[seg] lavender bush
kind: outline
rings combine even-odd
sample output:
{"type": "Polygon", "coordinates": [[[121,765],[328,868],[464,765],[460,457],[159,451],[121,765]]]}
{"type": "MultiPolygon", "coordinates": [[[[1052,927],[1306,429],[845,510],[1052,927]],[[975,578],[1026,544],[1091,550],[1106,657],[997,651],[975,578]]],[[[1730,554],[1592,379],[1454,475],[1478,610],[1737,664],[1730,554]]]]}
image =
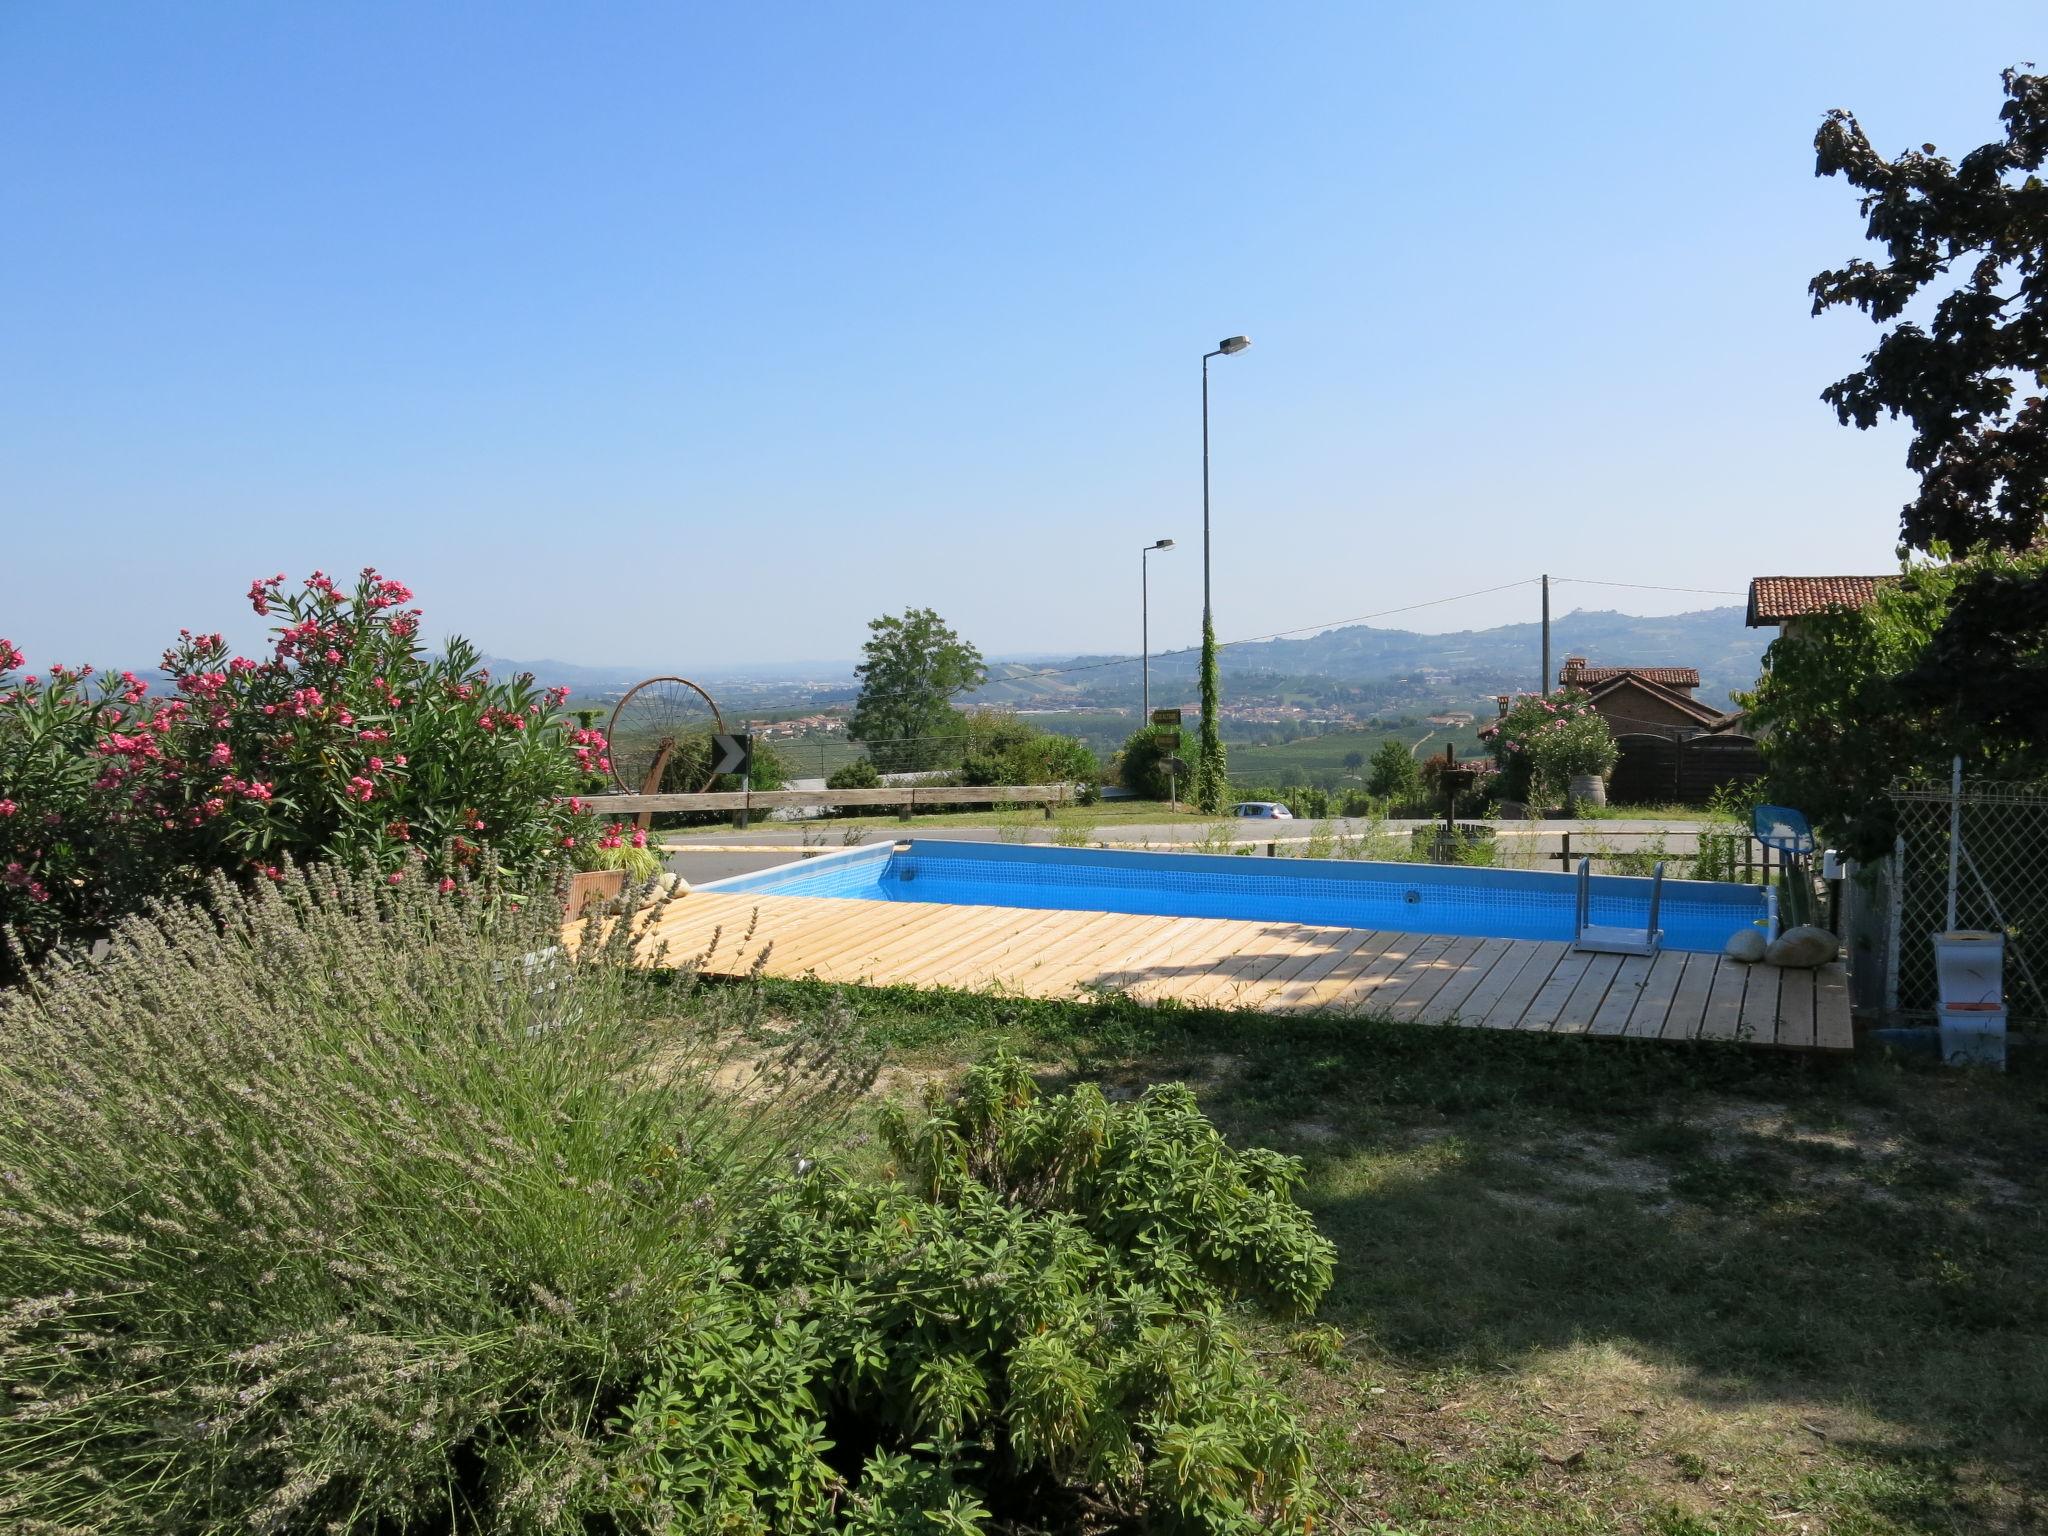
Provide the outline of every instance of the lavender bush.
{"type": "Polygon", "coordinates": [[[833,1133],[860,1072],[800,1028],[729,1057],[743,991],[694,1000],[695,1024],[651,1024],[654,979],[626,964],[630,925],[588,931],[573,955],[559,948],[559,906],[465,885],[445,894],[421,883],[285,866],[281,881],[241,889],[217,879],[206,906],[165,907],[117,926],[110,953],[96,963],[56,961],[0,997],[0,1529],[28,1532],[575,1529],[610,1502],[600,1437],[715,1279],[726,1230],[762,1179],[833,1133]]]}

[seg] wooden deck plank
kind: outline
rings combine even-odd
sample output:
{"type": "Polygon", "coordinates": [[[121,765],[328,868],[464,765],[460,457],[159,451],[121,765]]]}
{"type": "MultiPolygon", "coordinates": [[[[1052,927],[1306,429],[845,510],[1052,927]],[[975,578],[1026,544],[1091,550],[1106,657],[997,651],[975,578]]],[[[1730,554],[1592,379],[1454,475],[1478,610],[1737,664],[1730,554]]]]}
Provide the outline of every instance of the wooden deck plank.
{"type": "Polygon", "coordinates": [[[1816,991],[1814,971],[1808,969],[1782,970],[1777,1011],[1776,1045],[1796,1049],[1812,1049],[1815,1039],[1815,1011],[1816,991]]]}
{"type": "Polygon", "coordinates": [[[1343,938],[1329,945],[1276,994],[1267,1005],[1270,1011],[1286,1011],[1296,1006],[1340,967],[1360,955],[1370,958],[1384,950],[1398,936],[1387,931],[1347,930],[1343,938]]]}
{"type": "Polygon", "coordinates": [[[1588,952],[1567,949],[1527,1002],[1515,1027],[1523,1029],[1548,1030],[1563,1011],[1596,956],[1588,952]]]}
{"type": "Polygon", "coordinates": [[[844,905],[858,910],[849,916],[812,929],[798,928],[789,932],[787,958],[780,963],[791,965],[794,974],[817,974],[822,980],[839,975],[838,964],[851,950],[874,947],[879,939],[914,928],[933,946],[966,941],[969,935],[985,931],[1000,919],[994,908],[956,908],[934,920],[903,915],[913,904],[845,900],[844,905]]]}
{"type": "Polygon", "coordinates": [[[1050,998],[1117,986],[1148,1001],[1282,1013],[1326,1011],[1391,1019],[1683,1039],[1699,1036],[1808,1049],[1852,1049],[1853,1027],[1842,966],[1791,972],[1669,950],[1651,958],[1579,954],[1560,942],[1346,929],[1274,921],[699,892],[667,907],[642,942],[669,944],[671,963],[692,958],[719,936],[708,972],[742,974],[765,953],[767,974],[838,981],[993,989],[1050,998]]]}
{"type": "MultiPolygon", "coordinates": [[[[1657,1038],[1663,1029],[1690,957],[1683,951],[1664,950],[1657,954],[1620,1032],[1633,1037],[1657,1038]]],[[[1596,1032],[1604,1032],[1596,1019],[1596,1032]]]]}
{"type": "Polygon", "coordinates": [[[1496,967],[1507,962],[1515,947],[1515,941],[1504,939],[1486,939],[1465,961],[1416,1015],[1416,1023],[1442,1023],[1456,1018],[1460,1007],[1481,986],[1496,967]]]}
{"type": "Polygon", "coordinates": [[[1151,939],[1132,946],[1116,959],[1112,968],[1098,973],[1091,983],[1095,989],[1103,991],[1124,990],[1145,979],[1147,970],[1155,965],[1163,964],[1175,954],[1197,944],[1213,944],[1213,937],[1193,919],[1174,918],[1151,939]]]}
{"type": "Polygon", "coordinates": [[[1040,967],[1032,972],[1034,986],[1043,995],[1072,996],[1088,988],[1091,978],[1102,973],[1103,965],[1118,963],[1138,945],[1148,942],[1154,934],[1165,931],[1184,919],[1154,916],[1139,918],[1134,925],[1122,922],[1103,925],[1094,931],[1095,942],[1078,947],[1055,963],[1048,957],[1041,957],[1040,967]]]}
{"type": "Polygon", "coordinates": [[[1551,1025],[1553,1033],[1586,1033],[1611,990],[1627,957],[1613,954],[1596,954],[1551,1025]]]}
{"type": "Polygon", "coordinates": [[[1244,1006],[1264,1011],[1298,977],[1328,957],[1345,952],[1354,939],[1369,936],[1369,931],[1334,928],[1322,925],[1307,925],[1302,931],[1303,936],[1292,954],[1257,980],[1244,995],[1244,1006]]]}
{"type": "Polygon", "coordinates": [[[1209,975],[1194,980],[1178,994],[1181,1001],[1194,1006],[1238,1006],[1238,1000],[1251,985],[1287,961],[1297,958],[1316,930],[1309,925],[1288,925],[1275,923],[1239,949],[1238,953],[1219,962],[1209,975]]]}
{"type": "Polygon", "coordinates": [[[976,909],[979,917],[955,926],[934,931],[918,985],[928,988],[954,987],[961,974],[974,969],[988,945],[1013,943],[1024,926],[1036,928],[1039,920],[1033,912],[1012,910],[1006,920],[997,909],[976,909]]]}
{"type": "Polygon", "coordinates": [[[1413,1021],[1458,973],[1481,946],[1482,940],[1468,936],[1453,940],[1440,954],[1422,964],[1420,975],[1399,997],[1388,1004],[1385,1010],[1389,1017],[1403,1021],[1413,1021]]]}
{"type": "Polygon", "coordinates": [[[872,922],[863,929],[836,933],[805,956],[810,967],[824,980],[879,980],[878,969],[887,953],[903,943],[918,943],[928,951],[949,943],[957,943],[962,956],[978,958],[985,944],[1012,937],[1022,928],[1043,926],[1053,915],[1038,911],[987,907],[946,907],[909,903],[873,903],[878,910],[872,922]]]}
{"type": "Polygon", "coordinates": [[[1659,956],[1630,956],[1623,959],[1602,1001],[1588,1023],[1587,1033],[1607,1035],[1622,1034],[1642,998],[1659,956]]]}
{"type": "Polygon", "coordinates": [[[1685,957],[1685,968],[1659,1033],[1660,1038],[1668,1040],[1692,1040],[1700,1036],[1703,1015],[1722,956],[1708,954],[1690,954],[1685,957]]]}
{"type": "Polygon", "coordinates": [[[1846,972],[1839,960],[1824,966],[1816,972],[1815,1048],[1831,1050],[1853,1050],[1856,1041],[1846,972]]]}
{"type": "Polygon", "coordinates": [[[759,912],[758,938],[777,938],[786,952],[800,936],[809,941],[836,929],[852,932],[864,930],[873,919],[865,908],[874,904],[851,901],[817,899],[804,904],[784,901],[743,902],[737,898],[687,897],[680,906],[698,908],[687,923],[665,922],[658,933],[672,945],[703,945],[714,928],[722,929],[717,960],[732,960],[738,937],[759,912]]]}
{"type": "Polygon", "coordinates": [[[1127,989],[1132,996],[1151,1002],[1178,1000],[1192,980],[1208,976],[1217,964],[1241,944],[1251,941],[1260,930],[1270,925],[1266,921],[1186,919],[1191,925],[1188,943],[1154,959],[1145,974],[1127,989]],[[1201,926],[1213,922],[1220,923],[1215,929],[1201,926]]]}
{"type": "Polygon", "coordinates": [[[1784,973],[1777,967],[1764,964],[1751,966],[1738,1021],[1738,1039],[1763,1046],[1774,1045],[1777,1040],[1779,996],[1784,973]]]}
{"type": "MultiPolygon", "coordinates": [[[[1089,911],[1050,911],[1031,909],[1033,918],[1006,931],[999,926],[980,947],[969,947],[960,960],[945,968],[943,985],[971,991],[999,982],[1009,985],[1041,959],[1060,953],[1112,915],[1089,911]]],[[[886,958],[906,985],[939,986],[940,967],[918,961],[915,951],[897,944],[886,958]]]]}
{"type": "Polygon", "coordinates": [[[1529,1000],[1565,951],[1563,943],[1518,941],[1510,952],[1464,1004],[1458,1018],[1464,1024],[1487,1027],[1515,1027],[1529,1000]]]}
{"type": "Polygon", "coordinates": [[[1119,953],[1150,935],[1157,925],[1174,921],[1169,918],[1132,917],[1121,914],[1095,914],[1097,919],[1028,954],[1015,976],[1005,981],[1012,990],[1026,991],[1039,996],[1068,995],[1073,979],[1095,968],[1104,953],[1119,953]]]}
{"type": "Polygon", "coordinates": [[[1413,981],[1415,973],[1409,969],[1417,959],[1440,952],[1448,936],[1416,934],[1402,936],[1315,1006],[1316,1012],[1355,1013],[1362,1011],[1380,993],[1391,986],[1395,995],[1413,981]]]}
{"type": "Polygon", "coordinates": [[[1319,1012],[1375,966],[1389,970],[1407,956],[1421,936],[1398,932],[1384,935],[1384,942],[1358,946],[1299,996],[1279,1006],[1277,1011],[1307,1013],[1319,1012]]]}
{"type": "Polygon", "coordinates": [[[1697,1038],[1731,1040],[1738,1038],[1743,996],[1751,967],[1724,956],[1717,959],[1697,1038]]]}

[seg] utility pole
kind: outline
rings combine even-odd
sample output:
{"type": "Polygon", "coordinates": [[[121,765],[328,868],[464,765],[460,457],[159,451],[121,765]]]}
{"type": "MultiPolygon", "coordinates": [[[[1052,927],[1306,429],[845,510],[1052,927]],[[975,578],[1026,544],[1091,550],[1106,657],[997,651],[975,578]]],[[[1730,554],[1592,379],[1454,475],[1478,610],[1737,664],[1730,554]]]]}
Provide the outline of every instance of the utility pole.
{"type": "Polygon", "coordinates": [[[1538,693],[1545,695],[1551,690],[1551,626],[1550,603],[1550,578],[1547,573],[1541,576],[1542,601],[1541,618],[1541,659],[1542,675],[1538,693]]]}

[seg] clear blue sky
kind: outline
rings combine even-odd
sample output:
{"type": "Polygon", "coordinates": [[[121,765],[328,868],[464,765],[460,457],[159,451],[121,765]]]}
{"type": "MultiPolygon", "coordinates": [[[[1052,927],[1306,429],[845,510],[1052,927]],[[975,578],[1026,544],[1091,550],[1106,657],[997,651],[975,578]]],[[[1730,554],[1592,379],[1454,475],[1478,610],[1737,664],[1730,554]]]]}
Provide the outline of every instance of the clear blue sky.
{"type": "MultiPolygon", "coordinates": [[[[0,5],[0,631],[47,660],[149,661],[180,625],[258,633],[239,595],[252,575],[377,565],[417,588],[432,636],[458,630],[500,655],[683,668],[854,654],[874,613],[929,603],[990,652],[1136,649],[1137,548],[1164,535],[1183,546],[1154,564],[1154,645],[1190,642],[1199,627],[1198,354],[1236,330],[1257,345],[1215,366],[1216,603],[1224,639],[1347,617],[1542,571],[1739,591],[1751,573],[1884,569],[1907,487],[1901,434],[1843,430],[1815,397],[1875,339],[1858,317],[1807,318],[1806,279],[1862,246],[1851,190],[1812,178],[1811,135],[1824,108],[1853,107],[1886,153],[1926,139],[1959,151],[1995,136],[1999,68],[2048,53],[2042,6],[1232,4],[280,5],[0,5]]],[[[1385,622],[1448,629],[1532,617],[1527,590],[1385,622]]],[[[1669,612],[1715,599],[1565,587],[1558,604],[1669,612]]]]}

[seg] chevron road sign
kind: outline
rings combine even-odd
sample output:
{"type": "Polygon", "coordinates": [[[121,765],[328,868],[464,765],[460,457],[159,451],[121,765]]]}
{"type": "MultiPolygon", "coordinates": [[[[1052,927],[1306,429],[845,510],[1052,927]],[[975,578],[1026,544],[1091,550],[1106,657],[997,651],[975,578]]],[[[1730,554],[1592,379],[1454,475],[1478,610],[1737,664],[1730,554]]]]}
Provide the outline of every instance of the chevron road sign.
{"type": "Polygon", "coordinates": [[[733,773],[746,775],[750,774],[752,742],[751,735],[746,733],[719,733],[712,736],[712,773],[720,775],[733,773]]]}

